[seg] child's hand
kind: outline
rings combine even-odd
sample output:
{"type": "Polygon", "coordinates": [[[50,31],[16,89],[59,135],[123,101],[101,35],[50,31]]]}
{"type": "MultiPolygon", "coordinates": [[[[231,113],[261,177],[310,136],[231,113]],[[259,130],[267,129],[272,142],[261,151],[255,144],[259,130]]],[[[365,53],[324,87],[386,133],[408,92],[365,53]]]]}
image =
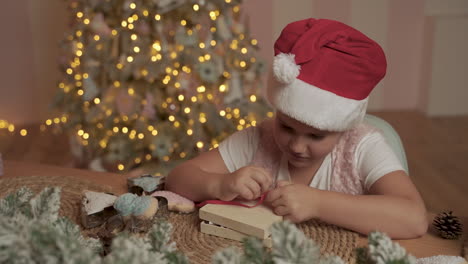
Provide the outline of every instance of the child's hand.
{"type": "Polygon", "coordinates": [[[230,201],[236,198],[240,198],[248,200],[252,200],[258,198],[263,193],[267,191],[272,183],[272,178],[269,172],[265,169],[253,166],[246,166],[222,178],[221,182],[219,184],[219,193],[218,198],[225,201],[230,201]]]}
{"type": "Polygon", "coordinates": [[[312,218],[317,217],[318,196],[319,194],[317,189],[301,184],[295,184],[285,181],[278,181],[277,188],[269,192],[265,200],[266,203],[270,205],[276,215],[284,216],[284,220],[289,220],[295,223],[303,222],[312,218]]]}

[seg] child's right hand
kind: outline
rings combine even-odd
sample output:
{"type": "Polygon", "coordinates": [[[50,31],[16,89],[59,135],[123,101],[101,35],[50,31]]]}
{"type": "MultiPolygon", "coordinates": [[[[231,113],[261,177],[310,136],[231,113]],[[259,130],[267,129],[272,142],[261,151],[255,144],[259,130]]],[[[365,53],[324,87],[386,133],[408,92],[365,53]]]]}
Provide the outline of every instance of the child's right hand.
{"type": "Polygon", "coordinates": [[[218,199],[225,201],[230,201],[236,198],[240,198],[248,200],[252,200],[258,198],[263,193],[267,191],[270,187],[272,183],[272,178],[269,172],[263,168],[252,166],[246,166],[234,172],[224,176],[219,182],[218,191],[218,199]]]}

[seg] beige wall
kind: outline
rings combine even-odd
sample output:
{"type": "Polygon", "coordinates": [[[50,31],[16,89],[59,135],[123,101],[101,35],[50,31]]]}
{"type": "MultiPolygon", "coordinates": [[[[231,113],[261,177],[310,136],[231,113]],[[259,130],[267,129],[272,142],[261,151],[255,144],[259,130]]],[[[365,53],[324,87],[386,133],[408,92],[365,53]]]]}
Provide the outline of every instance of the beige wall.
{"type": "Polygon", "coordinates": [[[49,0],[46,5],[43,1],[32,0],[26,1],[5,1],[0,10],[0,33],[3,39],[0,43],[0,56],[1,60],[0,67],[0,119],[5,119],[18,125],[42,121],[50,116],[49,105],[54,94],[57,82],[60,76],[58,70],[58,42],[62,37],[67,26],[66,11],[66,1],[58,0],[49,0]]]}
{"type": "MultiPolygon", "coordinates": [[[[245,0],[244,10],[250,19],[251,32],[259,41],[262,56],[271,64],[274,41],[283,27],[288,23],[298,19],[310,17],[331,18],[350,24],[373,38],[382,45],[387,54],[388,66],[387,77],[371,95],[370,110],[416,109],[435,115],[468,114],[468,73],[468,52],[465,47],[468,46],[468,9],[466,0],[308,0],[245,0]]],[[[60,77],[57,62],[59,56],[58,43],[67,27],[67,17],[66,0],[49,0],[46,5],[36,0],[25,1],[6,1],[0,10],[0,33],[2,37],[0,44],[0,119],[6,119],[16,124],[39,122],[50,116],[49,106],[60,77]]]]}

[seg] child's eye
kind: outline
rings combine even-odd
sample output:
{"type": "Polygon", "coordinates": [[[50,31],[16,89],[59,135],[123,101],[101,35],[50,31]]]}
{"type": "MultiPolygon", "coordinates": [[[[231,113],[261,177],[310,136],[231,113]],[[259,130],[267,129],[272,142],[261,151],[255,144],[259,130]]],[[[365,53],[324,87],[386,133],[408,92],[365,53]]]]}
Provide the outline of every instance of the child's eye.
{"type": "Polygon", "coordinates": [[[308,135],[309,137],[310,138],[314,140],[321,140],[325,138],[325,136],[323,135],[310,134],[308,135]]]}
{"type": "Polygon", "coordinates": [[[283,124],[280,125],[282,129],[288,131],[292,131],[292,128],[283,124]]]}

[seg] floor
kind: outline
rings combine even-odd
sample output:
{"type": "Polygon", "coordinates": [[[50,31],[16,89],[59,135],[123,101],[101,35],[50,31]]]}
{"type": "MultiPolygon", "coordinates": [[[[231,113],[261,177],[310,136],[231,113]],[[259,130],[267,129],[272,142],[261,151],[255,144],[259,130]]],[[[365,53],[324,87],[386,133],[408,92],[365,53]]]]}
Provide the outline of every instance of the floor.
{"type": "MultiPolygon", "coordinates": [[[[426,203],[427,208],[433,212],[453,210],[456,215],[468,217],[468,116],[429,118],[418,112],[377,112],[372,114],[380,117],[389,122],[400,135],[406,150],[410,171],[410,175],[426,203]]],[[[30,126],[26,138],[17,134],[13,136],[4,131],[0,133],[0,151],[4,159],[28,161],[61,166],[71,167],[74,163],[69,150],[68,140],[64,134],[55,134],[50,131],[40,132],[37,126],[30,126]]]]}

